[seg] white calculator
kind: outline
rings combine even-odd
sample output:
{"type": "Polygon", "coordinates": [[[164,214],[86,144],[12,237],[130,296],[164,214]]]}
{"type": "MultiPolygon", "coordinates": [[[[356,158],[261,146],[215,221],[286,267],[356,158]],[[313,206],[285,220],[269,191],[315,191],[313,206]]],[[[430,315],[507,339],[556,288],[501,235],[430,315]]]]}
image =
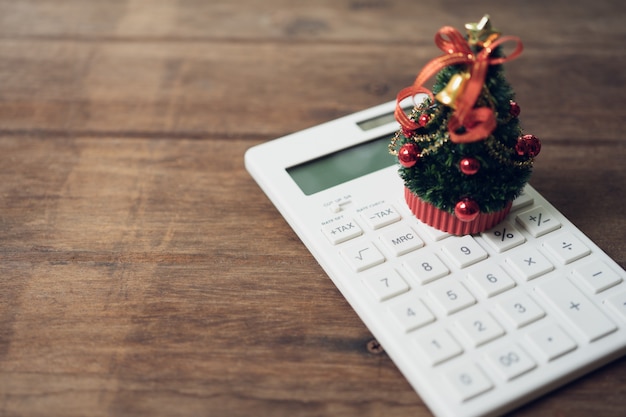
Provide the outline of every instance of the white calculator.
{"type": "Polygon", "coordinates": [[[398,127],[393,117],[394,101],[250,148],[245,154],[245,166],[436,417],[487,416],[503,414],[569,381],[626,354],[626,272],[528,184],[505,220],[493,229],[476,235],[452,236],[421,223],[411,213],[404,200],[404,185],[398,174],[397,158],[388,154],[388,144],[398,127]]]}

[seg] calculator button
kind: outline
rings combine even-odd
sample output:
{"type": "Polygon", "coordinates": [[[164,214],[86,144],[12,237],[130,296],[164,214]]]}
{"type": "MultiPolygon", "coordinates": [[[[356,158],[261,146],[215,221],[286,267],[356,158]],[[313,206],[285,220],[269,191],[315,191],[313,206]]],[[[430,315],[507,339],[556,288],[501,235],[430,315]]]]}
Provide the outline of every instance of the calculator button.
{"type": "Polygon", "coordinates": [[[539,252],[531,247],[526,247],[509,254],[505,261],[519,276],[526,280],[530,280],[549,272],[553,270],[554,266],[539,252]]]}
{"type": "Polygon", "coordinates": [[[359,236],[364,232],[355,221],[351,219],[344,219],[340,222],[334,222],[324,226],[321,230],[331,243],[336,245],[359,236]]]}
{"type": "Polygon", "coordinates": [[[487,252],[476,242],[472,236],[467,235],[462,237],[453,237],[445,241],[442,245],[442,250],[455,264],[458,268],[464,268],[475,263],[487,258],[488,256],[487,252]]]}
{"type": "Polygon", "coordinates": [[[558,326],[553,324],[526,334],[528,339],[534,347],[538,349],[544,360],[551,361],[559,357],[576,349],[577,346],[575,341],[558,326]]]}
{"type": "Polygon", "coordinates": [[[363,242],[342,248],[340,252],[344,258],[353,269],[354,271],[359,272],[385,262],[385,256],[370,242],[363,242]]]}
{"type": "Polygon", "coordinates": [[[461,401],[466,401],[492,389],[493,385],[492,383],[483,372],[483,371],[474,364],[468,362],[445,373],[445,377],[454,389],[458,399],[461,401]]]}
{"type": "Polygon", "coordinates": [[[424,355],[421,356],[431,365],[434,366],[459,355],[463,352],[463,350],[457,341],[444,329],[441,328],[427,333],[422,333],[418,334],[415,340],[420,352],[424,355]]]}
{"type": "Polygon", "coordinates": [[[515,282],[500,266],[492,264],[482,265],[474,269],[469,272],[470,279],[479,289],[483,296],[488,297],[492,297],[512,288],[516,286],[515,282]]]}
{"type": "Polygon", "coordinates": [[[409,292],[400,299],[394,300],[392,305],[388,308],[396,322],[405,333],[412,331],[432,322],[435,321],[435,317],[432,313],[418,297],[414,293],[409,292]]]}
{"type": "Polygon", "coordinates": [[[574,276],[580,279],[583,284],[584,288],[594,294],[597,294],[622,282],[622,278],[618,274],[608,267],[606,263],[598,260],[595,260],[581,266],[576,266],[576,268],[573,272],[574,276]]]}
{"type": "Polygon", "coordinates": [[[600,338],[616,330],[616,325],[611,321],[587,298],[567,279],[559,278],[542,283],[536,288],[537,292],[543,296],[549,304],[560,312],[572,326],[579,330],[587,342],[591,342],[600,338]]]}
{"type": "Polygon", "coordinates": [[[533,197],[529,194],[524,191],[523,190],[522,194],[515,199],[512,204],[511,211],[519,210],[520,209],[531,205],[534,201],[533,197]]]}
{"type": "Polygon", "coordinates": [[[621,292],[613,295],[608,298],[604,302],[604,304],[612,308],[613,312],[619,316],[620,316],[622,320],[626,320],[626,290],[621,292]]]}
{"type": "Polygon", "coordinates": [[[390,205],[380,205],[365,210],[361,212],[361,216],[369,226],[373,229],[377,229],[399,221],[401,217],[394,207],[390,205]]]}
{"type": "Polygon", "coordinates": [[[461,331],[471,342],[473,347],[477,347],[502,336],[505,334],[504,330],[501,326],[488,312],[480,311],[476,312],[463,314],[461,318],[456,323],[457,326],[461,331]]]}
{"type": "Polygon", "coordinates": [[[544,242],[543,245],[561,264],[567,264],[586,256],[590,253],[590,249],[584,245],[581,241],[572,234],[567,232],[558,235],[544,242]]]}
{"type": "Polygon", "coordinates": [[[426,234],[431,240],[435,241],[439,241],[451,236],[451,234],[422,223],[421,225],[426,234]]]}
{"type": "Polygon", "coordinates": [[[367,287],[371,290],[375,297],[379,301],[384,301],[409,290],[409,286],[399,274],[395,270],[391,270],[384,273],[376,274],[364,279],[363,281],[367,287]]]}
{"type": "Polygon", "coordinates": [[[411,227],[404,225],[397,225],[390,228],[386,228],[379,238],[396,256],[400,256],[420,248],[424,245],[424,243],[411,227]]]}
{"type": "Polygon", "coordinates": [[[548,210],[541,206],[538,206],[530,210],[525,211],[517,215],[516,218],[517,222],[521,224],[533,237],[538,237],[555,230],[561,227],[559,220],[548,210]]]}
{"type": "Polygon", "coordinates": [[[507,346],[501,347],[486,354],[486,358],[488,362],[498,373],[504,380],[508,381],[513,379],[536,368],[537,364],[529,355],[516,344],[508,344],[507,346]]]}
{"type": "Polygon", "coordinates": [[[449,274],[449,270],[445,264],[441,261],[437,255],[426,252],[416,256],[412,256],[404,263],[404,267],[422,284],[430,282],[449,274]]]}
{"type": "Polygon", "coordinates": [[[497,307],[504,315],[516,328],[520,328],[538,320],[545,316],[545,312],[535,301],[525,294],[516,294],[498,302],[497,307]]]}
{"type": "Polygon", "coordinates": [[[450,280],[444,280],[430,285],[428,293],[434,299],[444,312],[448,315],[452,314],[468,307],[476,303],[476,299],[474,297],[465,287],[461,282],[450,280]]]}
{"type": "Polygon", "coordinates": [[[501,253],[519,245],[525,242],[525,238],[522,233],[509,223],[502,223],[495,228],[481,234],[481,235],[490,246],[499,253],[501,253]]]}

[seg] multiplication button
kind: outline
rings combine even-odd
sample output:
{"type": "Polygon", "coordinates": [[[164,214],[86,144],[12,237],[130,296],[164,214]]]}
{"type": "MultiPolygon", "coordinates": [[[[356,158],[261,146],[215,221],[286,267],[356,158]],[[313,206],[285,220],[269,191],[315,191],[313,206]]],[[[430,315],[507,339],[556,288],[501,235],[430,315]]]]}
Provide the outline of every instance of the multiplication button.
{"type": "Polygon", "coordinates": [[[523,246],[520,250],[516,250],[507,257],[505,261],[517,274],[526,280],[531,280],[553,270],[554,266],[537,250],[531,247],[527,248],[523,246]]]}

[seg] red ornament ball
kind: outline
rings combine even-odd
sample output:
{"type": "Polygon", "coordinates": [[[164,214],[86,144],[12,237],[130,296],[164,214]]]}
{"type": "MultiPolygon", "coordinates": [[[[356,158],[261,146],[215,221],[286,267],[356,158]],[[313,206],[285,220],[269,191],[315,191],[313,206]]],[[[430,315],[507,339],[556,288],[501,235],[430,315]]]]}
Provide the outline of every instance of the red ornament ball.
{"type": "Polygon", "coordinates": [[[511,116],[516,117],[518,117],[521,112],[521,109],[519,105],[514,101],[510,101],[510,109],[509,111],[511,116]]]}
{"type": "Polygon", "coordinates": [[[533,158],[537,156],[540,152],[541,148],[541,143],[539,139],[533,135],[527,134],[519,138],[515,148],[518,155],[521,156],[527,156],[533,158]]]}
{"type": "Polygon", "coordinates": [[[470,157],[466,157],[461,159],[459,163],[459,167],[461,172],[466,175],[474,175],[479,171],[480,167],[480,162],[476,158],[470,157]]]}
{"type": "Polygon", "coordinates": [[[467,222],[473,221],[477,218],[480,213],[480,209],[478,204],[473,200],[469,198],[464,198],[458,202],[455,207],[454,212],[457,218],[462,221],[467,222]]]}
{"type": "Polygon", "coordinates": [[[418,123],[420,127],[425,127],[428,123],[430,120],[430,115],[425,113],[423,114],[421,114],[418,119],[418,123]]]}
{"type": "Polygon", "coordinates": [[[398,154],[398,159],[400,163],[403,167],[410,168],[416,164],[420,157],[420,149],[416,144],[412,143],[406,143],[399,149],[398,154]]]}

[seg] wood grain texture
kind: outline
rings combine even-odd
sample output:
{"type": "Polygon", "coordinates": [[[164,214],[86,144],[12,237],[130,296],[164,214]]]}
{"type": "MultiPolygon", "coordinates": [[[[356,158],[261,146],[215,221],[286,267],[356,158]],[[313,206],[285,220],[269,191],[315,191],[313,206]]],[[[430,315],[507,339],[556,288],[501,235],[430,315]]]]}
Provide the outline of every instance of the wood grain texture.
{"type": "MultiPolygon", "coordinates": [[[[254,144],[392,99],[438,51],[431,41],[436,30],[447,23],[459,27],[489,11],[498,27],[525,40],[525,53],[505,68],[521,105],[523,128],[542,138],[544,144],[531,183],[624,268],[626,264],[624,201],[626,196],[626,146],[623,139],[625,8],[620,1],[486,2],[480,11],[471,2],[364,0],[287,1],[112,0],[105,2],[65,0],[0,2],[0,416],[327,416],[429,416],[429,412],[386,355],[369,353],[366,347],[372,336],[243,167],[243,153],[254,144]]],[[[513,415],[619,416],[626,405],[626,359],[621,359],[516,411],[513,415]]]]}

